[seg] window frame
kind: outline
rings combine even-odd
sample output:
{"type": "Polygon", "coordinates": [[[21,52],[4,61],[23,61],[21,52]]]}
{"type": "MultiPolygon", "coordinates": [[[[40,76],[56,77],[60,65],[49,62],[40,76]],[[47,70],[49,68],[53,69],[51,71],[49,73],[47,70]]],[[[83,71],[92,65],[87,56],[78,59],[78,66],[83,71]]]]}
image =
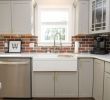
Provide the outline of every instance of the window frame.
{"type": "Polygon", "coordinates": [[[40,29],[41,28],[41,24],[40,17],[42,9],[60,9],[58,10],[63,9],[68,9],[69,16],[68,21],[68,34],[67,41],[62,41],[62,45],[65,46],[71,46],[71,41],[72,43],[71,38],[71,37],[74,31],[74,23],[73,25],[74,21],[73,19],[74,19],[73,15],[74,9],[73,11],[73,6],[71,5],[66,5],[62,6],[64,5],[59,6],[57,5],[58,6],[53,5],[49,6],[42,5],[38,5],[37,10],[37,29],[38,43],[39,46],[53,46],[54,43],[54,39],[53,42],[49,41],[51,42],[42,41],[42,37],[40,29]]]}

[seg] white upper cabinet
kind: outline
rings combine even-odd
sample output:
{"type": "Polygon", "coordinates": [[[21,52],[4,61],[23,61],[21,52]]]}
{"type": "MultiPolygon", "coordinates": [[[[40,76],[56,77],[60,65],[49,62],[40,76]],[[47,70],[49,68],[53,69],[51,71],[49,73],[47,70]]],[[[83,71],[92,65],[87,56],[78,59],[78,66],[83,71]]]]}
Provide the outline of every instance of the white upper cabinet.
{"type": "Polygon", "coordinates": [[[31,33],[31,23],[32,25],[31,20],[31,1],[11,1],[12,7],[12,32],[15,33],[31,33]]]}
{"type": "Polygon", "coordinates": [[[4,1],[0,1],[0,33],[16,33],[20,34],[25,33],[32,33],[31,29],[32,31],[32,1],[30,0],[6,0],[4,1]]]}
{"type": "Polygon", "coordinates": [[[10,1],[0,1],[0,33],[6,33],[11,32],[11,10],[10,1]]]}
{"type": "Polygon", "coordinates": [[[78,0],[74,2],[75,10],[75,34],[88,34],[89,33],[89,29],[88,31],[89,27],[88,28],[89,23],[88,19],[89,17],[89,1],[87,0],[78,0]]]}
{"type": "Polygon", "coordinates": [[[89,33],[101,33],[110,32],[110,14],[109,16],[110,12],[109,10],[110,8],[110,0],[90,0],[90,20],[89,33]]]}

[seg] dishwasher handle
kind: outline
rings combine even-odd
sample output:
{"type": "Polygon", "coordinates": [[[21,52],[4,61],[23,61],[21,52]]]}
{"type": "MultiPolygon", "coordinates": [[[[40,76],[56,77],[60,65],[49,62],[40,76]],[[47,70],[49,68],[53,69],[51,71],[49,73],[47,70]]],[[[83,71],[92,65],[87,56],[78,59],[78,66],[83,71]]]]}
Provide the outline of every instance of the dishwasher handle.
{"type": "Polygon", "coordinates": [[[14,62],[8,61],[0,61],[0,64],[6,64],[4,65],[10,64],[8,65],[16,64],[23,65],[24,64],[28,64],[30,62],[28,61],[20,62],[12,61],[14,62]]]}

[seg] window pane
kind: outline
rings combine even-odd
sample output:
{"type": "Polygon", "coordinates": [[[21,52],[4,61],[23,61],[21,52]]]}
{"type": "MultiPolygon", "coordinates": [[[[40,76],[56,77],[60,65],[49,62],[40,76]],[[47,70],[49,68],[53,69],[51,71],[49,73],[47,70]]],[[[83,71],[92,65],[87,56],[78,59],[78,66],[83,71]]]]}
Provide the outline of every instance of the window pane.
{"type": "MultiPolygon", "coordinates": [[[[40,30],[41,34],[41,40],[44,42],[52,42],[54,41],[54,37],[56,33],[60,33],[61,35],[61,40],[65,42],[66,40],[67,42],[68,34],[68,30],[69,14],[69,10],[64,8],[59,9],[55,8],[57,9],[53,8],[55,9],[47,8],[48,9],[44,8],[46,9],[42,9],[40,13],[40,21],[41,29],[40,27],[41,31],[40,30]]],[[[56,36],[56,41],[59,41],[60,39],[59,35],[56,36]]]]}
{"type": "MultiPolygon", "coordinates": [[[[57,26],[49,25],[42,25],[42,33],[41,31],[43,38],[44,36],[44,40],[49,41],[53,41],[54,39],[54,37],[56,33],[60,33],[61,35],[61,40],[64,41],[66,40],[67,31],[67,27],[64,25],[60,26],[62,25],[55,25],[57,26]]],[[[59,40],[59,36],[60,35],[56,36],[56,40],[60,41],[59,40]]]]}
{"type": "Polygon", "coordinates": [[[45,11],[45,10],[41,12],[41,22],[67,22],[68,20],[68,11],[66,10],[67,11],[61,10],[62,11],[54,10],[55,9],[52,10],[48,11],[50,10],[45,11]]]}

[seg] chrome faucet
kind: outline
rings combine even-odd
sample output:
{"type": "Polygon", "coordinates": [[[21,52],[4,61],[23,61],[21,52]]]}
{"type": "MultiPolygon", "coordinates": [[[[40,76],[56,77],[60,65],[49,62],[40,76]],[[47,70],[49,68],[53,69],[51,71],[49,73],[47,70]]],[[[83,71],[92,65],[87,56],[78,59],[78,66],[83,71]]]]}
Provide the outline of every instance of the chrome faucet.
{"type": "Polygon", "coordinates": [[[60,48],[62,48],[62,44],[61,35],[60,33],[56,33],[54,36],[54,47],[53,51],[55,54],[56,42],[56,36],[59,35],[60,44],[60,48]]]}

